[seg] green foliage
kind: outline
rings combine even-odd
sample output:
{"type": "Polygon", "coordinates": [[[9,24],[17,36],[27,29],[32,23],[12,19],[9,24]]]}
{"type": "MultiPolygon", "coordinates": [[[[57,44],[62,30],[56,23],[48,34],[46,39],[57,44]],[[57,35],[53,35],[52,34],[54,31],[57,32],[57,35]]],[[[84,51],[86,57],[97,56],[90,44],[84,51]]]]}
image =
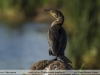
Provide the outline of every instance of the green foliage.
{"type": "Polygon", "coordinates": [[[96,67],[95,66],[96,63],[95,62],[99,62],[97,61],[100,59],[94,60],[98,57],[98,53],[100,53],[100,46],[99,48],[100,40],[100,34],[99,30],[100,26],[100,21],[99,23],[100,15],[99,17],[100,10],[99,10],[100,5],[98,5],[99,0],[98,2],[98,0],[93,1],[95,0],[87,0],[89,1],[85,0],[74,0],[74,3],[72,0],[70,0],[68,4],[69,4],[68,7],[68,11],[69,11],[73,21],[74,21],[73,24],[74,25],[75,25],[73,32],[69,35],[70,43],[71,53],[75,53],[76,63],[79,63],[75,65],[77,66],[76,67],[80,68],[78,67],[81,66],[82,63],[86,63],[86,65],[90,65],[90,64],[92,65],[90,66],[85,67],[88,68],[100,68],[100,66],[96,67]],[[93,50],[97,52],[96,53],[94,57],[92,54],[91,57],[87,55],[90,54],[93,48],[95,49],[93,50]],[[90,57],[90,58],[93,57],[93,59],[89,60],[91,61],[85,60],[86,59],[90,57]],[[70,1],[72,1],[73,4],[71,5],[70,6],[70,1]],[[87,51],[88,51],[88,54],[85,54],[87,51]],[[90,63],[93,62],[95,63],[92,64],[90,63]],[[95,59],[94,58],[95,57],[95,59]]]}

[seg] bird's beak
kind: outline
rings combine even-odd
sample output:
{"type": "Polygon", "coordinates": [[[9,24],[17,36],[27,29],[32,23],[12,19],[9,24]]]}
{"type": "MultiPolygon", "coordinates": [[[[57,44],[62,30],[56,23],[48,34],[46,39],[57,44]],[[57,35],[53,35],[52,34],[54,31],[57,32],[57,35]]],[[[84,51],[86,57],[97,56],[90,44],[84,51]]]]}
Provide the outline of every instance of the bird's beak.
{"type": "Polygon", "coordinates": [[[45,11],[52,15],[54,14],[50,11],[52,10],[48,10],[44,9],[41,11],[45,11]]]}
{"type": "Polygon", "coordinates": [[[55,18],[56,18],[56,14],[51,11],[53,10],[48,10],[44,9],[41,11],[46,11],[47,12],[55,18]]]}
{"type": "Polygon", "coordinates": [[[42,11],[50,12],[50,10],[44,9],[42,11]]]}

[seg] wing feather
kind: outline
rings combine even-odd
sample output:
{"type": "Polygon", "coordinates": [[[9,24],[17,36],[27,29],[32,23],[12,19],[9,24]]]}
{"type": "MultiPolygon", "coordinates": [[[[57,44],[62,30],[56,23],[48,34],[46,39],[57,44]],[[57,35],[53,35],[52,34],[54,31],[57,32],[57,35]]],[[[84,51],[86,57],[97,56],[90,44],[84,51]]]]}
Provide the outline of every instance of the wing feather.
{"type": "Polygon", "coordinates": [[[58,26],[54,26],[50,28],[48,32],[48,42],[50,46],[50,50],[51,50],[53,55],[57,55],[58,54],[59,44],[60,35],[59,30],[60,32],[60,27],[58,26]]]}
{"type": "Polygon", "coordinates": [[[67,41],[66,33],[64,29],[60,26],[58,25],[54,25],[56,26],[51,27],[48,32],[48,41],[50,48],[50,49],[52,53],[52,55],[56,56],[60,54],[62,54],[63,55],[66,47],[67,41]]]}

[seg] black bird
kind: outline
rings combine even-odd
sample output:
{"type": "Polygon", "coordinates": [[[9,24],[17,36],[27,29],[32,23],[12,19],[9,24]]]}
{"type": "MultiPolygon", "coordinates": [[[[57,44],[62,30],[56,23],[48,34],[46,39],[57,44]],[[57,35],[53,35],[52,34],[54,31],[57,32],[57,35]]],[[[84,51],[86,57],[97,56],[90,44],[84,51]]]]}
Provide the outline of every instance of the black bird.
{"type": "Polygon", "coordinates": [[[64,21],[64,17],[62,13],[60,11],[56,10],[49,10],[43,9],[43,11],[46,11],[52,15],[56,20],[52,23],[50,28],[48,32],[48,42],[50,47],[49,51],[49,55],[52,55],[57,57],[57,58],[53,60],[57,60],[58,57],[62,60],[67,63],[72,63],[64,54],[65,49],[67,44],[67,36],[65,31],[63,27],[62,26],[62,25],[64,21]]]}

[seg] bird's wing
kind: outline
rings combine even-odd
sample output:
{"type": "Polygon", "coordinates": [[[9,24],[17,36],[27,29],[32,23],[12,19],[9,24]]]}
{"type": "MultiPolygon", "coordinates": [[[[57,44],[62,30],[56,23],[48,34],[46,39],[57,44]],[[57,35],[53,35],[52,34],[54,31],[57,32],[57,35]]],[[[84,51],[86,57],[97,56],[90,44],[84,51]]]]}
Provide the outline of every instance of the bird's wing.
{"type": "Polygon", "coordinates": [[[65,48],[66,50],[67,40],[67,36],[65,31],[64,28],[61,27],[60,29],[60,33],[59,46],[59,53],[61,53],[61,55],[64,54],[65,48]]]}
{"type": "Polygon", "coordinates": [[[50,47],[50,48],[53,53],[53,55],[56,55],[60,53],[58,53],[59,51],[58,52],[59,45],[60,33],[60,27],[58,26],[53,26],[55,27],[51,27],[48,32],[48,40],[50,47]]]}

